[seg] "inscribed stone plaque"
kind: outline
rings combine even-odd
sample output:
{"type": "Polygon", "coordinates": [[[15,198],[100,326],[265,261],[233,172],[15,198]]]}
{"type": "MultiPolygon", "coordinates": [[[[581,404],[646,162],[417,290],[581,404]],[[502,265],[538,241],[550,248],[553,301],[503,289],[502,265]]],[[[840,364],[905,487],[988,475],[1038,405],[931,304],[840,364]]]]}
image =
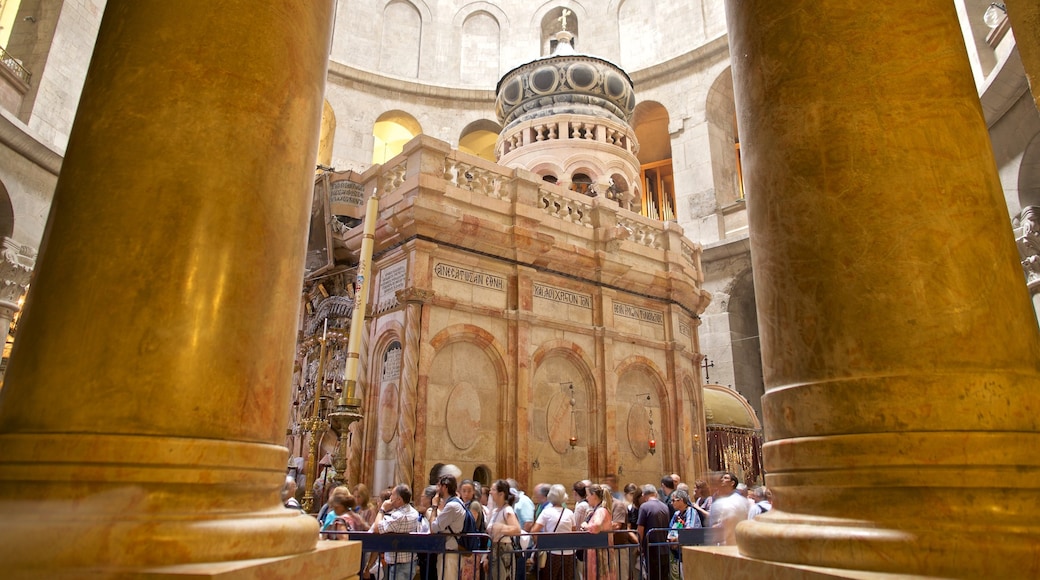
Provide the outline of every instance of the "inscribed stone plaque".
{"type": "Polygon", "coordinates": [[[442,262],[438,262],[434,268],[434,274],[440,278],[505,292],[505,278],[491,274],[480,272],[462,267],[442,262]]]}
{"type": "Polygon", "coordinates": [[[664,317],[662,312],[651,310],[620,302],[613,302],[613,311],[614,315],[637,320],[641,322],[657,325],[663,325],[664,321],[664,317]]]}
{"type": "Polygon", "coordinates": [[[407,263],[402,261],[381,270],[379,280],[379,298],[376,308],[376,312],[381,312],[397,305],[396,291],[405,289],[406,279],[407,263]]]}

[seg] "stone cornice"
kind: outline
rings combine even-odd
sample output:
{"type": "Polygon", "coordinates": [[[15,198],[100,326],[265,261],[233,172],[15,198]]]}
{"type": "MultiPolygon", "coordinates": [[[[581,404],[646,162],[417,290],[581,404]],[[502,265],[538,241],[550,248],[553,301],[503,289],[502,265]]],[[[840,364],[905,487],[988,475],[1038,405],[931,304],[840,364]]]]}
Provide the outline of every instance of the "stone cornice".
{"type": "MultiPolygon", "coordinates": [[[[487,103],[493,107],[495,100],[495,89],[478,89],[434,84],[420,81],[397,78],[366,70],[342,63],[329,61],[328,78],[341,84],[353,82],[410,96],[487,103]]],[[[652,85],[670,75],[690,70],[696,63],[706,60],[715,61],[729,58],[728,35],[724,34],[690,51],[658,64],[628,74],[638,90],[640,84],[652,85]]]]}
{"type": "Polygon", "coordinates": [[[339,84],[344,84],[353,82],[402,94],[416,97],[433,98],[448,100],[487,103],[489,107],[494,107],[495,95],[494,90],[451,87],[391,77],[339,63],[330,61],[328,72],[329,80],[339,84]]]}
{"type": "Polygon", "coordinates": [[[64,156],[40,141],[31,134],[29,128],[15,118],[7,110],[0,110],[0,142],[23,156],[55,176],[59,175],[64,156]]]}
{"type": "Polygon", "coordinates": [[[652,85],[673,74],[687,72],[695,69],[696,64],[703,61],[720,61],[729,58],[729,52],[728,35],[722,35],[693,50],[656,65],[631,73],[631,76],[638,94],[641,85],[652,85]]]}

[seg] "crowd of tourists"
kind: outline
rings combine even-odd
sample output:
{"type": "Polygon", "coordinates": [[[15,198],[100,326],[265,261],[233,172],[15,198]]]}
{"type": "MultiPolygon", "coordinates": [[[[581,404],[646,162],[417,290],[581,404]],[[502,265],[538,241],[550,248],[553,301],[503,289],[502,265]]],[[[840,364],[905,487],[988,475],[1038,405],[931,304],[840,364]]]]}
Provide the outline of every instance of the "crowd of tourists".
{"type": "MultiPolygon", "coordinates": [[[[681,530],[704,528],[703,543],[734,544],[736,524],[771,510],[771,494],[766,487],[747,488],[733,473],[715,473],[706,480],[695,480],[692,489],[675,474],[664,475],[659,484],[617,486],[616,476],[608,475],[602,482],[578,481],[567,487],[558,483],[538,483],[527,494],[514,479],[500,479],[485,487],[478,482],[445,473],[415,499],[407,483],[385,489],[374,502],[366,485],[335,487],[317,515],[324,540],[346,539],[346,532],[444,534],[444,552],[437,554],[402,552],[370,553],[363,565],[362,578],[402,580],[582,580],[657,580],[682,578],[681,555],[677,547],[681,530]],[[606,534],[605,549],[573,549],[555,543],[551,549],[537,549],[538,538],[550,533],[606,534]],[[473,544],[474,537],[483,538],[484,545],[473,544]]],[[[282,495],[287,508],[300,509],[295,496],[295,480],[288,478],[282,495]]]]}

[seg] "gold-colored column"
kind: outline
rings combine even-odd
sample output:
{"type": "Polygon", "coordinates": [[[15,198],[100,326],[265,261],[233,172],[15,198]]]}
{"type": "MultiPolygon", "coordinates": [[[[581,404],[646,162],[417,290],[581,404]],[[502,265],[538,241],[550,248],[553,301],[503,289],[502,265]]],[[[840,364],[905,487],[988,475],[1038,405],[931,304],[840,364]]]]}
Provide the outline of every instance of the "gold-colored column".
{"type": "Polygon", "coordinates": [[[764,398],[767,484],[775,490],[775,510],[737,528],[740,553],[757,559],[835,567],[961,577],[1037,577],[1040,573],[1040,527],[1034,514],[1040,502],[1040,419],[1040,341],[1023,279],[985,126],[953,5],[946,0],[878,5],[831,1],[805,5],[771,0],[727,0],[727,11],[767,392],[764,398]]]}
{"type": "Polygon", "coordinates": [[[312,180],[324,88],[332,2],[255,2],[244,0],[162,2],[108,1],[60,177],[0,405],[0,561],[13,570],[141,567],[275,557],[312,551],[316,543],[316,522],[282,508],[278,494],[286,473],[284,440],[312,180]]]}

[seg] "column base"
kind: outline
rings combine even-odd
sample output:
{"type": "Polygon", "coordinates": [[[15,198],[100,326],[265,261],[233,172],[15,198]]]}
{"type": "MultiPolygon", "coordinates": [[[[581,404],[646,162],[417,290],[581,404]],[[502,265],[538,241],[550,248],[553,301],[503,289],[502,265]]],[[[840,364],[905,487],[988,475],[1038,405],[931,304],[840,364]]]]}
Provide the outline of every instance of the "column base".
{"type": "Polygon", "coordinates": [[[940,522],[909,517],[898,530],[893,523],[846,520],[790,514],[775,509],[753,520],[742,522],[737,526],[737,541],[741,555],[758,561],[797,566],[807,566],[897,574],[911,574],[948,578],[1036,578],[1040,573],[1040,553],[1036,548],[1040,535],[1028,522],[1014,528],[974,523],[961,518],[940,522]]]}
{"type": "Polygon", "coordinates": [[[684,580],[708,579],[745,580],[759,580],[766,578],[773,580],[830,580],[843,579],[866,580],[938,580],[936,576],[921,576],[809,566],[753,559],[740,554],[736,546],[696,546],[683,549],[684,580]]]}
{"type": "Polygon", "coordinates": [[[360,569],[362,552],[360,542],[332,541],[322,541],[314,550],[295,555],[271,558],[213,563],[201,563],[137,569],[100,567],[77,569],[20,571],[6,577],[12,580],[34,580],[44,576],[52,580],[92,579],[121,580],[127,579],[160,580],[216,579],[223,580],[267,580],[273,578],[304,578],[328,580],[356,580],[360,569]]]}

